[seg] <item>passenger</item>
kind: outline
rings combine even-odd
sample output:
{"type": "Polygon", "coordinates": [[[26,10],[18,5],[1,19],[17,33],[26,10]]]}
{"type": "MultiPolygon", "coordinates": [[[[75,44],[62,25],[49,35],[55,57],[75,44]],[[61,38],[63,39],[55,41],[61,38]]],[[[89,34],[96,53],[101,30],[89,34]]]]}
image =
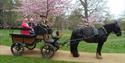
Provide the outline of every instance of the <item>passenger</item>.
{"type": "Polygon", "coordinates": [[[21,34],[26,35],[30,35],[30,30],[31,28],[28,24],[29,21],[28,18],[26,18],[22,21],[21,28],[24,28],[21,30],[21,34]]]}
{"type": "Polygon", "coordinates": [[[29,26],[33,28],[34,26],[35,28],[36,24],[34,19],[31,15],[31,17],[28,24],[29,24],[29,26]]]}
{"type": "Polygon", "coordinates": [[[34,27],[38,25],[35,23],[35,21],[31,15],[30,21],[29,19],[29,23],[28,23],[31,28],[30,33],[31,35],[35,35],[34,27]]]}

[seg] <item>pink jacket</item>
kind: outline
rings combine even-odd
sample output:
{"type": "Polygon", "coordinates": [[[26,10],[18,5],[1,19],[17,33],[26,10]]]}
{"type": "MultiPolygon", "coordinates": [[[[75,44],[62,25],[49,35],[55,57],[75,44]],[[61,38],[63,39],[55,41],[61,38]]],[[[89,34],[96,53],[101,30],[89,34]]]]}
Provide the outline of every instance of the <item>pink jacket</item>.
{"type": "MultiPolygon", "coordinates": [[[[24,20],[21,25],[21,28],[26,29],[24,28],[29,28],[31,27],[27,24],[29,23],[26,23],[24,20]]],[[[29,30],[21,30],[21,34],[26,35],[30,35],[30,34],[29,30]]]]}

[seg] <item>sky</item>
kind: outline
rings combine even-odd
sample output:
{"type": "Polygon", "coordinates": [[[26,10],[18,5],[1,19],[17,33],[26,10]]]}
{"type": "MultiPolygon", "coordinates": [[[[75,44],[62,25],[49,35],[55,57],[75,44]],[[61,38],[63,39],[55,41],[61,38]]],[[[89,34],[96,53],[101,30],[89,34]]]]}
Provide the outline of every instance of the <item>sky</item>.
{"type": "Polygon", "coordinates": [[[125,0],[108,0],[107,6],[108,6],[111,13],[114,17],[119,17],[125,10],[125,0]]]}

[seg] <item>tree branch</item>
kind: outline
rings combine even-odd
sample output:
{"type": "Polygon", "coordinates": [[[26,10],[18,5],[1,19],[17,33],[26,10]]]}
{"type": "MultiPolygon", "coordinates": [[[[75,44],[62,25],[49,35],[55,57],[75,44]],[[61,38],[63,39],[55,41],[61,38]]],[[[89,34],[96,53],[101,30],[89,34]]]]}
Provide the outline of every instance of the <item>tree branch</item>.
{"type": "Polygon", "coordinates": [[[36,14],[40,16],[41,17],[47,17],[36,12],[33,12],[36,14]]]}
{"type": "Polygon", "coordinates": [[[81,0],[80,1],[83,7],[84,5],[85,7],[85,2],[84,2],[81,0]]]}
{"type": "Polygon", "coordinates": [[[96,7],[93,8],[91,5],[92,8],[88,10],[89,12],[89,16],[100,7],[99,6],[100,1],[96,0],[95,5],[92,5],[96,7]]]}

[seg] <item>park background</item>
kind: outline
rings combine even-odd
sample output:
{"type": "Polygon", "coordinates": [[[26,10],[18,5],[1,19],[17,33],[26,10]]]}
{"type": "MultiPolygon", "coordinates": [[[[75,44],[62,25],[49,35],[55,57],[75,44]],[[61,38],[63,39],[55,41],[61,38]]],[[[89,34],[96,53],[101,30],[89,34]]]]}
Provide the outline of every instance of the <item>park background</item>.
{"type": "MultiPolygon", "coordinates": [[[[111,34],[108,38],[107,42],[104,45],[102,52],[109,53],[125,53],[125,21],[125,4],[121,2],[120,2],[121,0],[118,1],[117,3],[115,2],[113,7],[115,7],[118,6],[118,8],[116,9],[114,9],[112,8],[110,11],[111,6],[110,8],[104,5],[108,3],[107,2],[106,0],[87,0],[90,1],[90,4],[97,3],[94,1],[100,1],[94,6],[89,9],[94,8],[94,11],[92,10],[94,14],[97,15],[99,15],[94,19],[99,23],[95,24],[97,28],[103,25],[104,24],[112,23],[112,20],[117,19],[119,21],[121,29],[122,29],[122,35],[121,37],[117,37],[113,34],[111,34]],[[115,12],[111,11],[111,10],[113,10],[121,9],[123,8],[124,10],[122,12],[120,11],[115,12]],[[94,13],[95,10],[95,8],[97,8],[95,13],[94,13]],[[118,12],[119,12],[121,13],[117,13],[118,12]],[[117,14],[112,14],[115,13],[117,14]],[[100,6],[97,6],[98,5],[100,6]]],[[[60,40],[62,42],[69,40],[71,35],[72,30],[77,27],[80,26],[83,19],[82,16],[86,17],[85,12],[84,13],[85,9],[86,8],[82,7],[82,2],[87,1],[85,0],[78,0],[74,1],[69,1],[68,4],[69,5],[67,9],[62,13],[58,15],[54,16],[50,15],[50,16],[48,15],[49,22],[50,21],[53,25],[53,29],[55,30],[59,30],[63,31],[63,35],[60,40]],[[69,4],[70,2],[70,6],[69,4]]],[[[8,35],[13,32],[12,31],[11,28],[19,27],[21,23],[21,19],[23,19],[22,13],[21,12],[19,8],[21,5],[20,0],[0,0],[0,45],[2,45],[11,46],[12,42],[11,41],[11,37],[8,35]]],[[[47,63],[51,62],[53,63],[58,61],[55,61],[46,59],[38,58],[39,59],[34,58],[20,57],[6,56],[0,55],[0,61],[3,63],[8,63],[12,62],[19,61],[18,63],[25,63],[29,62],[32,63],[36,62],[45,63],[45,62],[47,63]],[[27,61],[30,60],[32,61],[27,61]],[[2,61],[1,59],[2,57],[2,61]]],[[[91,44],[83,42],[81,42],[79,46],[79,50],[83,52],[96,52],[96,45],[98,44],[91,44]]],[[[62,50],[68,50],[69,52],[69,47],[65,46],[60,49],[62,50]]],[[[19,33],[19,30],[15,30],[14,34],[15,33],[19,33]]],[[[38,43],[37,48],[41,47],[40,46],[38,43]]],[[[113,1],[112,0],[109,4],[113,3],[113,1]]],[[[66,62],[64,61],[62,61],[62,63],[66,62]]],[[[89,15],[89,11],[87,11],[88,13],[89,15]]]]}

